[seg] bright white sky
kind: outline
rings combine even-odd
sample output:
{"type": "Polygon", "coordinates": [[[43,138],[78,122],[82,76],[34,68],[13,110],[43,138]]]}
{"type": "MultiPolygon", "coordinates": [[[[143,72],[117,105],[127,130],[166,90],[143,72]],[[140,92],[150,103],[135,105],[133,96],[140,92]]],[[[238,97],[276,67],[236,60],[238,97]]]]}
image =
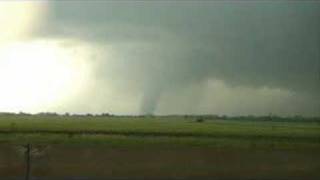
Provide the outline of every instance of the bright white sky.
{"type": "MultiPolygon", "coordinates": [[[[73,53],[70,49],[61,46],[67,41],[62,41],[55,39],[35,39],[29,37],[38,24],[45,20],[47,5],[46,3],[28,1],[18,2],[2,1],[0,4],[0,22],[1,26],[0,37],[0,80],[1,84],[0,93],[0,111],[8,111],[13,112],[24,111],[28,112],[49,111],[58,104],[62,103],[67,99],[72,97],[80,91],[84,89],[86,78],[88,71],[82,59],[73,53]]],[[[82,52],[78,55],[84,55],[82,52]]]]}

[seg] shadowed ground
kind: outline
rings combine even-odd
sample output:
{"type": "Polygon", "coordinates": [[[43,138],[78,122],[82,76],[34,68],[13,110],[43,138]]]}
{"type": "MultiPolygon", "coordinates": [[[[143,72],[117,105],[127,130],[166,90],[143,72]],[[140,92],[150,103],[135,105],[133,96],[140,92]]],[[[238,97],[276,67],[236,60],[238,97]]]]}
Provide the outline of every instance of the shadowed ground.
{"type": "MultiPolygon", "coordinates": [[[[208,179],[212,178],[225,179],[316,179],[320,178],[320,174],[318,170],[320,169],[320,153],[316,150],[274,150],[244,149],[212,148],[156,148],[150,147],[128,148],[112,148],[98,145],[94,146],[72,145],[74,146],[50,145],[40,156],[32,158],[32,175],[38,179],[99,179],[103,178],[120,179],[183,179],[208,179]]],[[[25,164],[23,155],[16,146],[1,146],[0,155],[0,176],[6,178],[17,179],[17,176],[23,177],[25,172],[25,164]]]]}

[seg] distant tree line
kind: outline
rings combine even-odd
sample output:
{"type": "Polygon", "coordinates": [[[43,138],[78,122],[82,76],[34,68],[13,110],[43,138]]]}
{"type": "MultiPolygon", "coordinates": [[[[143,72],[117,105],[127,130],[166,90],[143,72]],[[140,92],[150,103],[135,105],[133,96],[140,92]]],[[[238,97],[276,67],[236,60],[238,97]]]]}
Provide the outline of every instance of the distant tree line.
{"type": "Polygon", "coordinates": [[[320,117],[305,117],[300,115],[290,116],[280,116],[274,115],[256,116],[252,115],[244,116],[236,116],[218,115],[186,115],[183,117],[188,118],[197,119],[198,122],[202,122],[205,120],[226,120],[245,121],[264,121],[283,122],[308,122],[319,122],[320,124],[320,117]]]}
{"type": "Polygon", "coordinates": [[[216,115],[157,115],[115,115],[108,113],[93,114],[89,113],[83,114],[74,114],[66,112],[67,113],[61,114],[54,112],[42,112],[34,114],[27,113],[23,112],[16,113],[4,112],[0,112],[0,117],[7,116],[35,116],[58,117],[117,117],[140,118],[145,118],[168,117],[174,117],[187,119],[191,119],[201,123],[201,122],[208,121],[223,120],[246,121],[262,121],[285,122],[316,122],[320,123],[320,117],[305,117],[300,115],[290,116],[281,116],[269,114],[270,115],[260,116],[249,115],[245,116],[238,116],[216,115]]]}
{"type": "Polygon", "coordinates": [[[54,112],[42,112],[34,114],[22,112],[17,113],[5,112],[0,112],[0,116],[46,116],[50,117],[61,116],[67,116],[84,117],[88,116],[91,117],[100,117],[115,116],[109,113],[93,114],[89,113],[83,114],[75,114],[77,113],[72,114],[68,112],[64,113],[65,114],[61,114],[54,112]]]}

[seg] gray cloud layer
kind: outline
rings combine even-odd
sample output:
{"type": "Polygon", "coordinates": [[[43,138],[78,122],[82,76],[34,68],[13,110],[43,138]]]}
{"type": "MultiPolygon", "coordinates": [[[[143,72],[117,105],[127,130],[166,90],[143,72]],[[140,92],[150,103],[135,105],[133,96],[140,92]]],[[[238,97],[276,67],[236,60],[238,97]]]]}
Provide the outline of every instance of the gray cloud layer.
{"type": "MultiPolygon", "coordinates": [[[[217,80],[223,82],[227,88],[236,89],[240,87],[258,90],[262,88],[279,89],[295,95],[277,107],[293,106],[296,108],[285,110],[286,114],[300,113],[314,115],[320,107],[319,97],[320,87],[320,3],[312,2],[216,2],[119,2],[73,2],[66,1],[62,2],[51,2],[50,7],[50,12],[47,22],[34,34],[44,37],[75,38],[100,47],[100,51],[89,60],[95,63],[95,78],[102,84],[97,88],[102,88],[112,81],[109,85],[122,90],[126,96],[141,96],[140,113],[152,113],[156,112],[169,113],[181,112],[173,107],[182,91],[189,88],[191,93],[184,96],[188,101],[178,100],[185,103],[196,103],[197,99],[207,102],[207,107],[215,103],[207,100],[212,94],[220,94],[219,89],[213,88],[214,92],[210,92],[208,82],[217,80]],[[293,99],[302,99],[300,105],[292,105],[293,99]],[[103,55],[108,53],[108,47],[112,47],[111,57],[107,58],[103,55]],[[172,98],[165,98],[166,94],[171,94],[172,98]],[[172,107],[166,110],[158,107],[172,107]]],[[[250,89],[244,94],[241,89],[242,95],[246,95],[250,102],[248,106],[255,107],[255,99],[250,99],[250,89]]],[[[267,96],[261,101],[266,103],[265,109],[275,105],[267,101],[271,96],[267,96]]],[[[256,113],[248,108],[243,113],[256,113]]],[[[206,113],[215,112],[213,107],[208,109],[206,113]]],[[[202,112],[188,108],[192,112],[197,113],[202,112]]],[[[236,109],[233,102],[230,106],[236,109]]],[[[241,113],[237,110],[232,112],[241,113]]]]}

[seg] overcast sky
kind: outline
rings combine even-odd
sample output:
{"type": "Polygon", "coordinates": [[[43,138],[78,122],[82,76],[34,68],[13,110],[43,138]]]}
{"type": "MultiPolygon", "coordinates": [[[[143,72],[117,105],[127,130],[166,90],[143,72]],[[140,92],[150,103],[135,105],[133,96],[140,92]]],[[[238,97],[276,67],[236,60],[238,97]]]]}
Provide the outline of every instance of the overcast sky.
{"type": "Polygon", "coordinates": [[[50,1],[47,6],[45,17],[30,34],[29,39],[59,40],[64,48],[69,49],[86,61],[86,67],[90,72],[87,76],[86,85],[82,92],[48,109],[41,109],[37,111],[77,112],[82,113],[88,112],[93,113],[108,112],[118,114],[196,114],[259,115],[273,114],[282,115],[304,115],[309,116],[320,115],[320,2],[259,1],[156,1],[152,2],[136,1],[50,1]]]}

